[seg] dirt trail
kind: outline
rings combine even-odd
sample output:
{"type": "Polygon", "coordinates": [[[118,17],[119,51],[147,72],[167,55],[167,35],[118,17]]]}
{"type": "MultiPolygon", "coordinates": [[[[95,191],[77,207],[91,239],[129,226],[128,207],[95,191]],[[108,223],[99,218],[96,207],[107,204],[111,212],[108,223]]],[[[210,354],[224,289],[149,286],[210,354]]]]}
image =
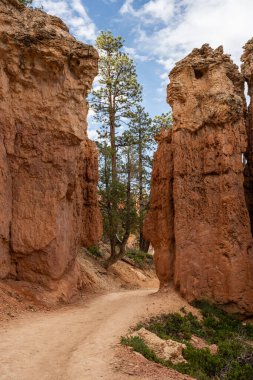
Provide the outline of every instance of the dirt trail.
{"type": "MultiPolygon", "coordinates": [[[[22,318],[0,329],[0,380],[48,380],[119,379],[112,369],[114,346],[120,341],[120,336],[126,333],[131,324],[135,322],[145,313],[145,309],[150,301],[150,294],[156,290],[139,290],[113,293],[100,296],[88,304],[64,309],[49,313],[42,313],[22,318]]],[[[121,380],[126,377],[120,376],[121,380]]]]}

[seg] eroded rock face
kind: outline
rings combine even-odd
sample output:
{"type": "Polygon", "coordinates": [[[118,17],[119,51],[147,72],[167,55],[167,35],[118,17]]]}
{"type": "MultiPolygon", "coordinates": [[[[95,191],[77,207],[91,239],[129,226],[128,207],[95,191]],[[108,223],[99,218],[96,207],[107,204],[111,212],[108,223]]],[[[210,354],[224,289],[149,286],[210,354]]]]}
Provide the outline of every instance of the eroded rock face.
{"type": "Polygon", "coordinates": [[[248,110],[246,121],[246,127],[248,140],[248,144],[247,149],[245,155],[247,162],[244,172],[245,178],[244,187],[245,185],[245,193],[246,201],[251,221],[251,230],[253,233],[253,38],[246,43],[244,47],[244,52],[241,58],[242,62],[242,73],[244,76],[248,86],[248,94],[251,100],[249,105],[248,110]]]}
{"type": "Polygon", "coordinates": [[[158,145],[158,149],[154,156],[151,189],[150,209],[145,220],[144,227],[144,234],[149,241],[151,241],[154,248],[154,259],[157,275],[160,281],[160,288],[165,288],[173,281],[175,252],[174,230],[173,181],[173,151],[171,142],[172,132],[171,130],[163,130],[156,138],[158,145]]]}
{"type": "MultiPolygon", "coordinates": [[[[173,166],[173,200],[167,210],[167,228],[169,228],[173,216],[175,243],[174,283],[184,297],[190,300],[203,298],[218,303],[232,306],[241,311],[253,312],[253,263],[252,240],[248,211],[246,206],[243,185],[243,172],[242,153],[246,152],[247,142],[245,123],[245,114],[244,81],[237,68],[228,56],[224,55],[221,47],[213,51],[207,44],[200,49],[194,49],[192,53],[177,64],[170,74],[170,84],[168,88],[168,99],[173,111],[173,120],[172,141],[169,148],[173,150],[173,163],[169,163],[166,155],[160,158],[160,165],[173,166]]],[[[167,190],[161,191],[153,196],[151,211],[155,200],[168,197],[167,190]]],[[[167,248],[167,258],[174,254],[167,248]]],[[[167,273],[168,282],[171,277],[171,268],[167,273]]],[[[156,229],[163,228],[163,222],[156,229]]]]}
{"type": "Polygon", "coordinates": [[[101,221],[98,208],[96,191],[97,177],[97,153],[94,143],[88,140],[86,120],[88,108],[85,98],[97,71],[98,55],[94,48],[76,41],[69,33],[67,28],[60,19],[48,15],[38,10],[30,10],[20,5],[14,0],[1,0],[0,7],[0,202],[0,278],[10,277],[20,280],[35,282],[53,290],[63,287],[66,298],[78,285],[79,271],[76,262],[77,249],[81,244],[85,246],[95,244],[101,233],[101,221]]]}

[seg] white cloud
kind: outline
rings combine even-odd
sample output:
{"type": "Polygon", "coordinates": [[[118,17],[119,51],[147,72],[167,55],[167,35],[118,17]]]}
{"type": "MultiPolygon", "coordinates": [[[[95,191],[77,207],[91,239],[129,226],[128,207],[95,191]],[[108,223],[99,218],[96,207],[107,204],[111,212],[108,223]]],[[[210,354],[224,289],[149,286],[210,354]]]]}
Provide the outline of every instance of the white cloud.
{"type": "Polygon", "coordinates": [[[133,28],[136,36],[134,46],[137,54],[148,56],[154,58],[162,66],[164,71],[161,75],[161,85],[164,87],[167,75],[177,61],[185,57],[193,48],[200,47],[205,43],[209,43],[214,48],[223,45],[225,53],[231,54],[232,58],[236,64],[240,65],[240,57],[243,51],[242,47],[253,35],[253,25],[252,21],[253,7],[253,0],[175,0],[174,6],[171,0],[165,1],[163,5],[155,10],[154,5],[159,3],[162,4],[162,0],[156,0],[148,1],[141,8],[137,9],[134,5],[134,0],[126,0],[120,12],[131,16],[135,24],[133,28]],[[149,13],[152,22],[156,21],[155,25],[150,25],[142,21],[149,13]],[[162,17],[162,10],[164,14],[162,17]]]}
{"type": "Polygon", "coordinates": [[[88,126],[87,130],[88,136],[91,140],[95,140],[99,137],[98,136],[97,130],[98,126],[94,120],[95,112],[90,107],[88,113],[87,118],[87,122],[88,126]]]}
{"type": "Polygon", "coordinates": [[[174,0],[151,0],[147,2],[141,7],[137,9],[134,6],[134,0],[125,0],[125,1],[120,10],[120,14],[129,14],[135,17],[139,18],[144,22],[148,24],[157,22],[161,22],[166,23],[170,21],[173,15],[176,8],[174,0]]]}
{"type": "MultiPolygon", "coordinates": [[[[100,10],[99,4],[103,2],[108,4],[108,10],[113,4],[120,8],[120,21],[128,26],[129,31],[132,21],[132,35],[134,39],[131,43],[131,48],[127,47],[125,51],[133,58],[143,62],[155,59],[160,66],[156,75],[161,81],[161,85],[165,95],[165,85],[168,81],[167,75],[176,62],[184,57],[195,47],[200,47],[204,43],[208,43],[214,48],[223,45],[226,53],[231,54],[234,61],[239,65],[243,44],[253,36],[253,25],[252,21],[253,7],[253,0],[131,0],[89,0],[95,2],[99,14],[100,10]]],[[[87,12],[85,0],[34,0],[34,6],[43,5],[46,11],[63,19],[70,28],[72,33],[86,42],[94,43],[97,32],[97,28],[87,12]]],[[[104,30],[108,25],[113,19],[109,17],[104,21],[104,30]]]]}
{"type": "Polygon", "coordinates": [[[33,5],[36,7],[42,7],[48,13],[60,17],[68,26],[73,34],[78,38],[86,42],[94,43],[96,37],[97,31],[96,27],[94,23],[89,16],[81,0],[34,0],[33,5]]]}
{"type": "Polygon", "coordinates": [[[89,139],[93,140],[97,140],[98,138],[98,134],[96,130],[95,129],[91,129],[89,128],[89,124],[88,122],[88,127],[87,131],[89,139]]]}
{"type": "Polygon", "coordinates": [[[150,60],[150,58],[146,55],[142,55],[137,53],[135,48],[129,47],[124,47],[124,52],[128,54],[133,60],[138,61],[144,62],[150,60]]]}
{"type": "Polygon", "coordinates": [[[175,63],[174,59],[171,57],[167,58],[165,58],[157,59],[157,62],[164,67],[167,71],[168,73],[171,68],[172,68],[175,63]]]}
{"type": "Polygon", "coordinates": [[[93,109],[89,108],[88,114],[88,118],[89,117],[91,118],[95,116],[95,111],[93,109]]]}
{"type": "Polygon", "coordinates": [[[120,10],[120,13],[123,14],[129,13],[133,15],[135,15],[135,11],[133,7],[133,0],[125,0],[125,1],[120,10]]]}
{"type": "Polygon", "coordinates": [[[100,83],[101,77],[100,75],[97,75],[94,80],[92,86],[93,90],[94,90],[98,91],[101,87],[100,83]]]}

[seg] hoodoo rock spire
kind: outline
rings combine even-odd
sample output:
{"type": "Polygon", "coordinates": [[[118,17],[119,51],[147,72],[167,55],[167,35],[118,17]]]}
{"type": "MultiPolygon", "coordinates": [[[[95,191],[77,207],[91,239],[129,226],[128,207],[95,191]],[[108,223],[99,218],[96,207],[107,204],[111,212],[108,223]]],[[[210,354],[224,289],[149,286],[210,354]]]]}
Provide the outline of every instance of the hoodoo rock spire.
{"type": "Polygon", "coordinates": [[[244,93],[244,79],[236,66],[220,47],[214,50],[207,44],[195,50],[177,64],[170,74],[170,83],[168,87],[168,101],[173,111],[173,125],[170,139],[161,138],[155,158],[153,172],[153,182],[150,211],[146,219],[145,230],[155,248],[158,277],[162,276],[161,287],[173,280],[175,287],[179,289],[180,293],[190,301],[196,299],[205,299],[220,304],[227,305],[242,312],[253,313],[253,260],[252,239],[249,215],[245,200],[244,187],[244,164],[242,158],[247,149],[247,136],[245,124],[246,104],[244,93]],[[160,239],[159,231],[164,231],[166,238],[160,239]],[[166,263],[161,270],[159,264],[160,260],[166,263]]]}

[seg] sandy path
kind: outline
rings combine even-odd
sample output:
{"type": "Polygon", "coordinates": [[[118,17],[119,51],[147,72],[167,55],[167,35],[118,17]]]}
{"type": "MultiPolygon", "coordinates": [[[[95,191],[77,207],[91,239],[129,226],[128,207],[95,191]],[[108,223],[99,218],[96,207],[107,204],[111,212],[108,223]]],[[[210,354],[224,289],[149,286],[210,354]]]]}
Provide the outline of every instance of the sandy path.
{"type": "Polygon", "coordinates": [[[107,294],[100,296],[88,304],[44,314],[40,313],[13,322],[0,330],[0,380],[49,380],[119,379],[113,372],[110,365],[113,360],[113,347],[119,342],[120,336],[125,334],[132,323],[136,322],[147,306],[150,301],[150,295],[154,290],[139,290],[107,294]]]}

